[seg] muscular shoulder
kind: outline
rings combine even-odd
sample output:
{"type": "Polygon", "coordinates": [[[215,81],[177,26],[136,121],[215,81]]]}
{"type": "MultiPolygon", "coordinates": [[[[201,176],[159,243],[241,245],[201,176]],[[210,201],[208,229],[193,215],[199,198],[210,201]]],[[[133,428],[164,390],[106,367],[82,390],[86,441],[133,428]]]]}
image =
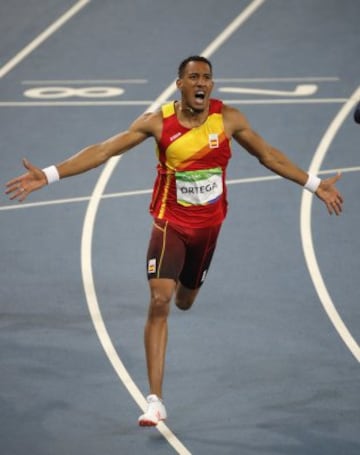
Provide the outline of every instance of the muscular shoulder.
{"type": "Polygon", "coordinates": [[[229,137],[233,137],[238,143],[248,151],[258,157],[263,156],[269,149],[268,145],[260,135],[252,128],[245,115],[235,108],[228,106],[224,106],[223,113],[224,123],[225,129],[229,137]]]}
{"type": "Polygon", "coordinates": [[[160,111],[154,112],[145,112],[134,121],[128,130],[141,133],[147,136],[152,136],[156,138],[161,134],[162,126],[162,116],[160,111]]]}
{"type": "Polygon", "coordinates": [[[228,137],[232,137],[237,133],[250,128],[249,122],[244,114],[237,109],[228,105],[223,104],[222,112],[224,125],[226,133],[227,133],[228,137]]]}

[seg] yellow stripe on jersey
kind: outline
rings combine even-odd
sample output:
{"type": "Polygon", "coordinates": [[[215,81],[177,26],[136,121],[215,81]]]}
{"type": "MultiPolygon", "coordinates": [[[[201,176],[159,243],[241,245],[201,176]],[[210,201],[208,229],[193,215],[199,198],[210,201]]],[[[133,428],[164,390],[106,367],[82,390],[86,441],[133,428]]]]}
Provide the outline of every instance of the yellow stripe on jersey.
{"type": "Polygon", "coordinates": [[[211,142],[216,135],[218,135],[219,141],[222,136],[223,138],[224,128],[221,114],[215,113],[210,115],[204,124],[188,131],[169,145],[166,151],[166,166],[169,168],[174,170],[186,167],[186,163],[193,160],[193,159],[201,150],[203,156],[207,153],[212,153],[215,149],[211,148],[211,142]]]}
{"type": "Polygon", "coordinates": [[[170,102],[170,103],[165,104],[161,107],[163,118],[165,118],[169,117],[174,114],[175,114],[175,109],[174,102],[170,102]]]}

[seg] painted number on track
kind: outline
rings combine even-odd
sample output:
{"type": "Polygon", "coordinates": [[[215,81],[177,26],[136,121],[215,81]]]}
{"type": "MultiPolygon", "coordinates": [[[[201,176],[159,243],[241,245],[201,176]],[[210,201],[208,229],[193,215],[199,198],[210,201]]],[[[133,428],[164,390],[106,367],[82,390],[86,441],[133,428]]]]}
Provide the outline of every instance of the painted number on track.
{"type": "Polygon", "coordinates": [[[119,96],[124,93],[124,89],[117,87],[92,87],[76,88],[60,86],[54,87],[40,87],[29,89],[24,92],[24,96],[29,98],[42,99],[59,99],[75,97],[88,98],[107,98],[119,96]]]}

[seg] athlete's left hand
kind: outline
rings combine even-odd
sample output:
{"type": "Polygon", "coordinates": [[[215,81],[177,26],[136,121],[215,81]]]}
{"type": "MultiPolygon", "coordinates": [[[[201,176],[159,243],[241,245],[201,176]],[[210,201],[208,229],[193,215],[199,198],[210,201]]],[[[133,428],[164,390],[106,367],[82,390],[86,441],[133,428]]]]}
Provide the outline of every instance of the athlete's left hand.
{"type": "Polygon", "coordinates": [[[338,216],[342,213],[343,200],[342,196],[338,190],[335,185],[337,181],[341,178],[341,174],[339,173],[334,176],[327,179],[322,180],[315,194],[324,202],[330,215],[334,213],[338,216]]]}

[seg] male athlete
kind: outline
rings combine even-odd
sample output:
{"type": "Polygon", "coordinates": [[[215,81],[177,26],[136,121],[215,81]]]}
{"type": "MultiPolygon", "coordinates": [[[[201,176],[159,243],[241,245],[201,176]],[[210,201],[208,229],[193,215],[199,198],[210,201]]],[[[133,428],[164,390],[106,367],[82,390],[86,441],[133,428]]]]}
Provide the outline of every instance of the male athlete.
{"type": "Polygon", "coordinates": [[[192,305],[207,274],[215,248],[218,235],[227,210],[226,185],[226,170],[231,154],[230,142],[232,138],[258,160],[261,164],[275,173],[300,185],[313,193],[324,202],[329,213],[341,214],[343,200],[335,185],[340,175],[322,180],[301,170],[281,152],[270,145],[253,130],[242,113],[218,100],[210,98],[214,83],[211,63],[203,56],[191,56],[179,65],[177,84],[181,100],[165,104],[158,112],[144,114],[134,121],[128,129],[98,144],[89,146],[59,164],[40,169],[24,159],[23,163],[28,172],[7,182],[7,192],[11,199],[22,201],[31,193],[57,180],[83,173],[101,165],[113,156],[122,154],[151,137],[155,139],[158,163],[150,210],[154,220],[147,256],[147,270],[150,295],[150,301],[144,336],[150,394],[147,398],[148,407],[145,413],[139,417],[139,426],[153,426],[167,417],[162,398],[162,390],[167,339],[167,319],[172,298],[180,310],[188,310],[192,305]]]}

